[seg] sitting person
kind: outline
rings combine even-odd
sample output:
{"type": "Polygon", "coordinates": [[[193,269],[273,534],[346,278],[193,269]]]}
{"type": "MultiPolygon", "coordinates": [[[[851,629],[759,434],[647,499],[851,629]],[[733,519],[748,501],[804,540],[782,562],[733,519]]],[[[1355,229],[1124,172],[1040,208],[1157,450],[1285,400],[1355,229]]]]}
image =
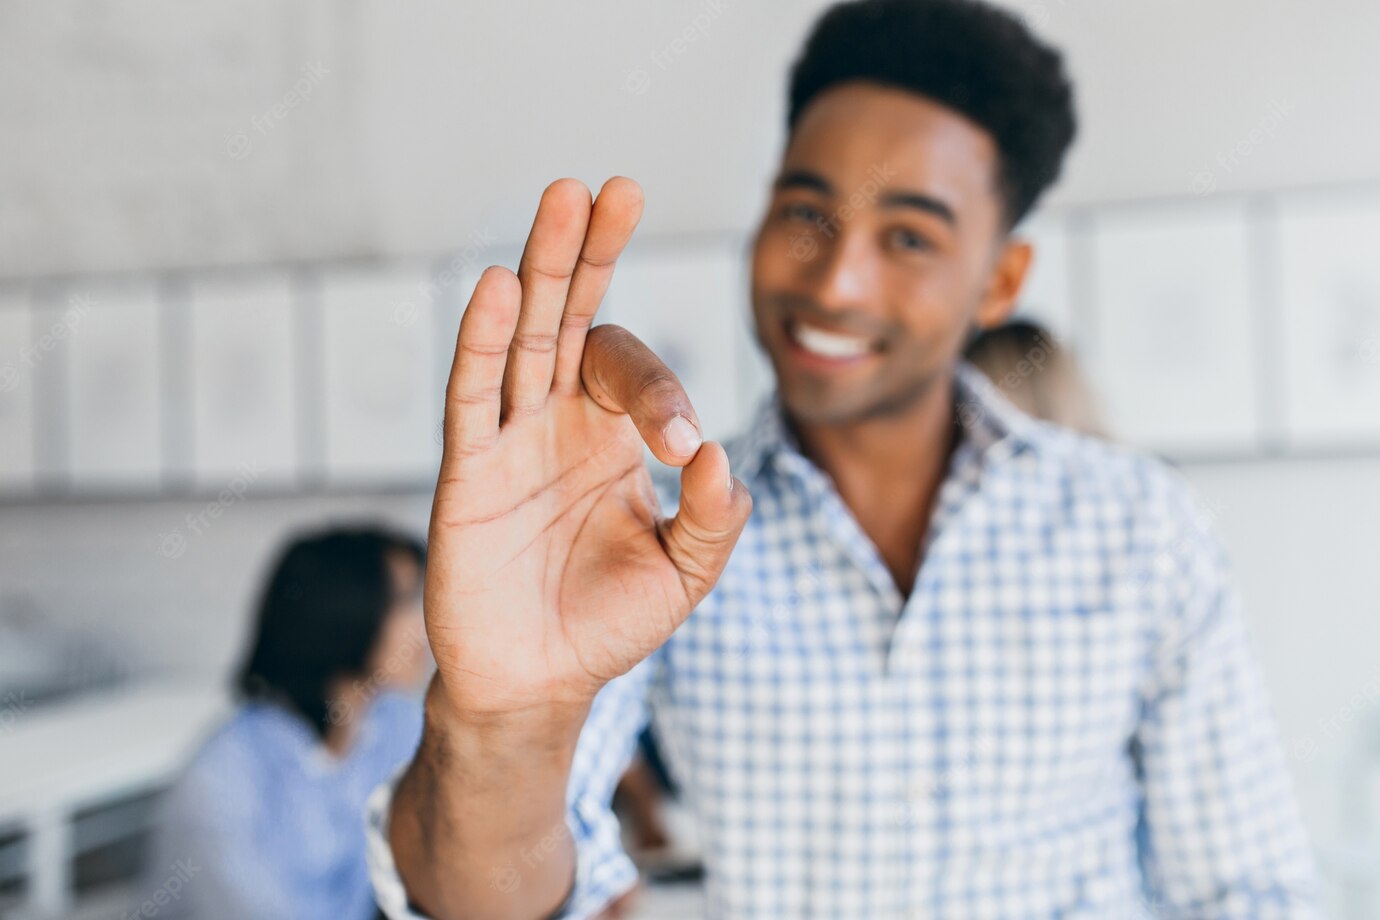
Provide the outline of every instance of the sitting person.
{"type": "Polygon", "coordinates": [[[179,916],[216,918],[365,920],[376,914],[366,866],[363,814],[367,793],[413,755],[421,728],[420,688],[432,665],[423,627],[421,595],[424,548],[414,540],[373,528],[327,530],[293,540],[274,567],[260,604],[252,644],[236,681],[243,703],[202,749],[166,800],[155,866],[161,868],[180,859],[197,870],[175,905],[179,916]]]}
{"type": "Polygon", "coordinates": [[[964,358],[986,375],[1006,398],[1027,414],[1092,436],[1107,437],[1107,432],[1100,417],[1096,400],[1072,352],[1039,323],[1018,318],[978,332],[965,348],[964,358]]]}

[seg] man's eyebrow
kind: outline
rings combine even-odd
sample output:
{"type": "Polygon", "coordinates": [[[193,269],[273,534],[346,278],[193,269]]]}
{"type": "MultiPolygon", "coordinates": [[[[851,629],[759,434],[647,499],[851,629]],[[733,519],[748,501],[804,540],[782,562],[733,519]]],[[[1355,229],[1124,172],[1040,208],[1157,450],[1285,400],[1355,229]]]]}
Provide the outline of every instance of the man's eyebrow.
{"type": "Polygon", "coordinates": [[[926,194],[917,192],[894,192],[886,194],[881,200],[882,206],[886,208],[914,208],[937,216],[951,225],[957,225],[957,216],[952,208],[942,200],[926,194]]]}
{"type": "MultiPolygon", "coordinates": [[[[929,194],[911,191],[899,191],[886,194],[881,199],[881,206],[885,208],[913,208],[938,217],[951,225],[957,225],[957,214],[947,203],[929,194]]],[[[797,169],[782,173],[773,184],[777,191],[795,188],[811,190],[826,196],[832,196],[836,193],[830,182],[819,174],[809,170],[797,169]]]]}
{"type": "Polygon", "coordinates": [[[775,181],[774,186],[775,190],[783,190],[793,188],[803,188],[812,190],[827,196],[833,195],[834,191],[832,185],[824,178],[818,174],[807,170],[791,170],[781,174],[775,181]]]}

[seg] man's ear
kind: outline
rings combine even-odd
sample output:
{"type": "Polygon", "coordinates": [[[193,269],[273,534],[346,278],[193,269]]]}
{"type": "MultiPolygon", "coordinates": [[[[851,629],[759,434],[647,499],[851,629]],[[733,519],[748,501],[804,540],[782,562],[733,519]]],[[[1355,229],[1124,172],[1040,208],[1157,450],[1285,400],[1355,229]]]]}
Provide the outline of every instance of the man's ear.
{"type": "Polygon", "coordinates": [[[1018,300],[1033,259],[1033,246],[1025,240],[1011,237],[1004,242],[982,301],[975,317],[976,326],[984,329],[993,328],[1004,323],[1017,306],[1018,300]]]}

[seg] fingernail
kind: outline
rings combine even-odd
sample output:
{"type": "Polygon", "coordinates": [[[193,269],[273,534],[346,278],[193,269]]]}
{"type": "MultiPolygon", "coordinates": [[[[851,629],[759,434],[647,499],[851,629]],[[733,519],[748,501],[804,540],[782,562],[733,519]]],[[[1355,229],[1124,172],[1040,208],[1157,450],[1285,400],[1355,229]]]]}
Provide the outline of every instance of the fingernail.
{"type": "Polygon", "coordinates": [[[686,457],[694,455],[702,443],[702,437],[694,425],[685,416],[675,416],[666,426],[663,431],[664,444],[670,453],[676,456],[686,457]]]}

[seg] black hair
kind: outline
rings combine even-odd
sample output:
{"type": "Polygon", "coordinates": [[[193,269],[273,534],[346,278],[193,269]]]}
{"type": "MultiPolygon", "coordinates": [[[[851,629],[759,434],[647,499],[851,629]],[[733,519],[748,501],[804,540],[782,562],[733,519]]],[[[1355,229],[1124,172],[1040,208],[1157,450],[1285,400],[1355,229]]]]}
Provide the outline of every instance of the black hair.
{"type": "Polygon", "coordinates": [[[1043,325],[1027,319],[1012,319],[998,326],[975,330],[964,350],[964,357],[969,360],[979,357],[996,348],[1011,348],[1023,354],[1040,348],[1053,349],[1054,337],[1043,325]]]}
{"type": "Polygon", "coordinates": [[[1063,158],[1077,131],[1073,89],[1059,52],[1037,39],[1016,15],[976,0],[859,0],[837,4],[820,16],[790,74],[788,126],[792,131],[806,106],[821,93],[845,81],[862,80],[910,91],[959,112],[993,136],[1000,156],[998,181],[1008,227],[1016,225],[1060,174],[1063,158]]]}
{"type": "Polygon", "coordinates": [[[299,713],[324,738],[330,724],[329,682],[338,677],[363,674],[386,617],[395,600],[393,580],[388,561],[391,554],[402,551],[424,566],[426,552],[420,541],[377,527],[335,528],[296,537],[287,544],[272,569],[258,607],[254,637],[235,684],[247,699],[275,701],[299,713]]]}

